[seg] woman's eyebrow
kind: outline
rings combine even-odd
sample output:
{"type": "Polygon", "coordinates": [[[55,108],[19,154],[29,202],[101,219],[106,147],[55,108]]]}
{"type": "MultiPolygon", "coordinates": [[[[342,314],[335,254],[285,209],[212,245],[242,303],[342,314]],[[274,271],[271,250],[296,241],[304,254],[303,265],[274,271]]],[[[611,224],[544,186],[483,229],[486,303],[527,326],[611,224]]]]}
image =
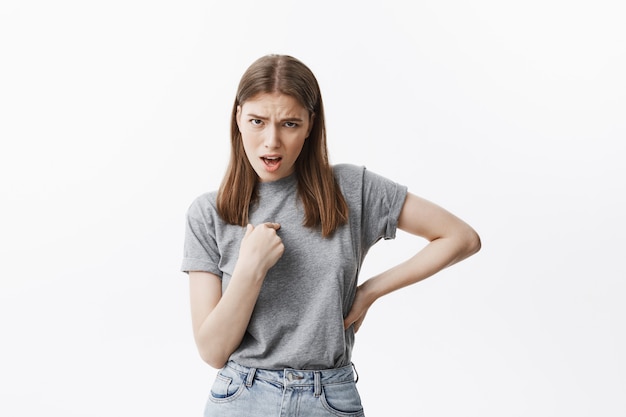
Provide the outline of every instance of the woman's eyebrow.
{"type": "MultiPolygon", "coordinates": [[[[298,122],[303,122],[303,119],[297,116],[288,116],[281,119],[279,119],[283,122],[287,121],[298,122]]],[[[246,116],[249,118],[264,120],[267,120],[268,118],[267,116],[263,116],[251,113],[247,113],[246,116]]]]}
{"type": "Polygon", "coordinates": [[[304,120],[298,117],[294,116],[292,117],[286,117],[280,120],[282,121],[286,121],[301,122],[304,120]]]}

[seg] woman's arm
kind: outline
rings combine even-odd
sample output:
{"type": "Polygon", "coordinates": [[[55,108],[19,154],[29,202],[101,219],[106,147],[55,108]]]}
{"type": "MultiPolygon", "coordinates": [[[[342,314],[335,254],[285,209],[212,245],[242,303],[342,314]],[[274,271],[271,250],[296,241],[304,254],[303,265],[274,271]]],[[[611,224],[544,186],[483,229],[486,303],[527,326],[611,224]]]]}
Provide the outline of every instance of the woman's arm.
{"type": "Polygon", "coordinates": [[[240,248],[238,260],[227,288],[222,295],[222,285],[220,279],[212,273],[195,271],[189,271],[190,285],[190,300],[194,338],[201,358],[214,368],[221,368],[240,344],[245,333],[267,271],[277,262],[284,252],[284,247],[281,240],[276,233],[280,225],[273,223],[266,223],[256,227],[248,226],[240,248]]]}
{"type": "Polygon", "coordinates": [[[415,255],[406,261],[366,281],[358,287],[356,296],[350,312],[343,322],[346,328],[354,324],[355,332],[359,328],[369,307],[380,297],[398,289],[418,282],[470,256],[479,251],[481,244],[478,234],[466,223],[444,209],[428,201],[409,193],[402,208],[398,222],[398,227],[409,233],[426,238],[430,243],[415,255]]]}

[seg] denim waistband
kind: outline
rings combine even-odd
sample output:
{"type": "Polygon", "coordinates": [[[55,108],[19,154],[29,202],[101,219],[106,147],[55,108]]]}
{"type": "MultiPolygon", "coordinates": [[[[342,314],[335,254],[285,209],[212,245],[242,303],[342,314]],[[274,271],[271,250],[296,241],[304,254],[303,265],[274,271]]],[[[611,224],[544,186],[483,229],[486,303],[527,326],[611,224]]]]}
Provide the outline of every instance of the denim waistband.
{"type": "Polygon", "coordinates": [[[273,383],[281,384],[285,387],[299,387],[314,386],[317,393],[321,385],[326,385],[343,383],[348,382],[355,382],[359,379],[353,364],[343,367],[331,369],[315,370],[299,370],[288,368],[281,370],[271,370],[248,367],[239,364],[231,360],[229,360],[226,366],[244,375],[246,381],[246,385],[251,386],[254,379],[264,380],[273,383]]]}

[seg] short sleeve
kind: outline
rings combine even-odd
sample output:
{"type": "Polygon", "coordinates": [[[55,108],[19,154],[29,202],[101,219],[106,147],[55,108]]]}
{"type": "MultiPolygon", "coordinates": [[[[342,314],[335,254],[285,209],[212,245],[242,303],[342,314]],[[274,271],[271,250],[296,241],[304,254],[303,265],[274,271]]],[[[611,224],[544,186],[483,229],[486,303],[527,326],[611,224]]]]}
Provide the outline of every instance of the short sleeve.
{"type": "Polygon", "coordinates": [[[221,277],[222,273],[219,267],[220,256],[215,237],[215,220],[216,212],[214,208],[210,203],[209,194],[198,197],[192,204],[187,211],[185,227],[184,250],[182,265],[181,270],[188,273],[190,271],[200,271],[209,272],[221,277]]]}
{"type": "Polygon", "coordinates": [[[363,191],[362,198],[363,202],[362,223],[362,235],[364,247],[369,247],[381,239],[391,239],[395,238],[399,216],[407,194],[407,187],[370,171],[364,168],[363,177],[363,191]]]}

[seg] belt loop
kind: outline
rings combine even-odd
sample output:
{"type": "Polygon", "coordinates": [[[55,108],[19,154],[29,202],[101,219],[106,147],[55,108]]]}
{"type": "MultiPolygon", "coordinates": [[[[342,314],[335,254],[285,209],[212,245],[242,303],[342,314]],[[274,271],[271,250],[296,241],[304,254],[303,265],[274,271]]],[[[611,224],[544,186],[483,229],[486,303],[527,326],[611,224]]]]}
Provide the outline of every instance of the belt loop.
{"type": "Polygon", "coordinates": [[[354,363],[351,362],[352,367],[356,376],[354,383],[356,384],[358,382],[359,378],[358,371],[357,373],[356,366],[355,367],[354,363]]]}
{"type": "Polygon", "coordinates": [[[316,398],[320,396],[322,392],[321,379],[321,373],[318,371],[314,371],[314,386],[315,392],[314,394],[316,398]]]}
{"type": "Polygon", "coordinates": [[[245,384],[247,388],[250,388],[252,386],[254,377],[256,372],[256,368],[250,368],[249,372],[246,378],[245,384]]]}

